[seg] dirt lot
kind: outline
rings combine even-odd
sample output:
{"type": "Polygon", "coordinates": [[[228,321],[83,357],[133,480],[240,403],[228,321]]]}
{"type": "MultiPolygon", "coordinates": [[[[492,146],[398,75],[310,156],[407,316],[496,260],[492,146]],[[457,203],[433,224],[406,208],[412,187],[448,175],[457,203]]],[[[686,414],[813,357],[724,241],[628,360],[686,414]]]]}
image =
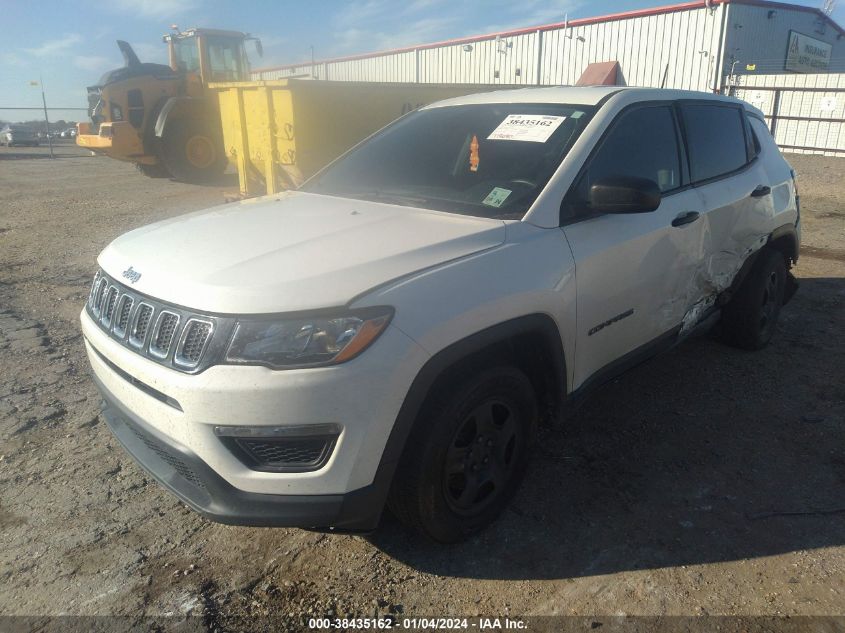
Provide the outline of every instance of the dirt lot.
{"type": "Polygon", "coordinates": [[[414,539],[388,516],[374,536],[326,535],[297,530],[235,528],[213,524],[195,515],[150,481],[120,448],[98,416],[99,400],[88,374],[78,323],[99,250],[120,233],[155,220],[216,204],[236,186],[203,188],[144,178],[128,166],[64,146],[55,162],[45,158],[46,149],[0,149],[0,535],[0,614],[202,615],[208,627],[243,627],[250,616],[271,614],[298,621],[302,614],[543,615],[845,614],[845,201],[845,160],[792,155],[800,179],[805,233],[798,295],[784,310],[774,344],[760,353],[741,352],[709,339],[694,340],[620,378],[582,408],[559,430],[544,431],[542,448],[512,509],[486,533],[461,546],[441,547],[414,539]]]}

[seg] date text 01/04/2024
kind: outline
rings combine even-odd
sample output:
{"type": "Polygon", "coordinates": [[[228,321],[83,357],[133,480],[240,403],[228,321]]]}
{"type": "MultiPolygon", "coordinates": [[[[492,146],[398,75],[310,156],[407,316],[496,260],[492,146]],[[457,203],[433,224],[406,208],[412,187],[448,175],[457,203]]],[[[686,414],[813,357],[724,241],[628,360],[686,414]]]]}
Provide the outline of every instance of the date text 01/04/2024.
{"type": "Polygon", "coordinates": [[[526,623],[519,619],[491,617],[483,617],[475,619],[461,618],[395,618],[387,615],[386,617],[364,618],[311,618],[308,622],[309,629],[319,630],[324,629],[386,630],[393,629],[418,630],[494,630],[526,630],[526,623]]]}

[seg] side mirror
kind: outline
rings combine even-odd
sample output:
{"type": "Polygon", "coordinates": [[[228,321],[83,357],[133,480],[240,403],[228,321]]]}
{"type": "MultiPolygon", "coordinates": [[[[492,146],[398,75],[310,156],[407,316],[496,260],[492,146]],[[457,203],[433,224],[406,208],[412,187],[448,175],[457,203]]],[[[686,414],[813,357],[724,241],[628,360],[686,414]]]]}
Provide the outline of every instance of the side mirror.
{"type": "Polygon", "coordinates": [[[256,39],[255,41],[255,45],[256,51],[259,57],[263,57],[263,47],[262,43],[260,39],[256,39]]]}
{"type": "Polygon", "coordinates": [[[652,180],[634,177],[620,177],[607,178],[596,182],[590,189],[588,202],[590,210],[599,213],[619,214],[652,212],[659,207],[661,200],[661,193],[658,184],[652,180]]]}

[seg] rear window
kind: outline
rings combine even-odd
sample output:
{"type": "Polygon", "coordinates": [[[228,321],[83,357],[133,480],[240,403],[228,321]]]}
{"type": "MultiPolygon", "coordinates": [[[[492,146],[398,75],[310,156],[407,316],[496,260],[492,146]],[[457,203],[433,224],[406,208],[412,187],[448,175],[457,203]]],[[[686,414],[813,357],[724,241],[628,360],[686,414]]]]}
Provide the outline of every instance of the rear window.
{"type": "Polygon", "coordinates": [[[744,113],[738,108],[729,106],[701,105],[682,106],[683,118],[690,158],[691,178],[693,182],[708,180],[735,171],[748,163],[748,146],[746,140],[744,113]]]}

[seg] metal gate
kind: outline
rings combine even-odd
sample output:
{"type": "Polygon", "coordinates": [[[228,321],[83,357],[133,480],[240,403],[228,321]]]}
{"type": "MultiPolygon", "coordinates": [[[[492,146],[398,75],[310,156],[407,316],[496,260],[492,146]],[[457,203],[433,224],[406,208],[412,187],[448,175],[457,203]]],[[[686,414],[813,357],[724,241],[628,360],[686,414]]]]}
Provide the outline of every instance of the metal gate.
{"type": "Polygon", "coordinates": [[[750,103],[763,111],[776,142],[784,152],[819,154],[831,156],[845,156],[845,74],[818,74],[742,75],[735,78],[739,82],[728,85],[728,93],[750,103]]]}

